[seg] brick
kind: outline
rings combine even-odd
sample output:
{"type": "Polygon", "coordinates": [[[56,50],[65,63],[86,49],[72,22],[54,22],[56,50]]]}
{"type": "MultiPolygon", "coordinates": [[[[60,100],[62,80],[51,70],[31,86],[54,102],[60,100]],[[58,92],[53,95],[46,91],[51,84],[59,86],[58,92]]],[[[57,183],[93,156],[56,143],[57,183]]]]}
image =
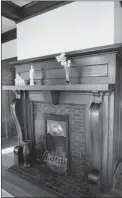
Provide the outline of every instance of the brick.
{"type": "MultiPolygon", "coordinates": [[[[38,122],[36,123],[40,123],[39,121],[40,120],[44,120],[44,118],[43,114],[46,113],[51,113],[65,115],[69,115],[70,133],[70,140],[71,158],[71,165],[74,176],[76,174],[77,178],[78,177],[78,173],[81,175],[82,170],[79,169],[83,168],[83,165],[80,165],[82,160],[83,163],[85,160],[85,130],[84,126],[85,122],[85,105],[66,104],[52,105],[45,103],[38,103],[34,102],[34,119],[36,119],[38,118],[38,122]]],[[[45,127],[43,123],[43,127],[39,124],[38,128],[35,122],[36,136],[37,136],[36,141],[44,142],[45,138],[40,136],[43,135],[44,135],[45,131],[45,127]]]]}

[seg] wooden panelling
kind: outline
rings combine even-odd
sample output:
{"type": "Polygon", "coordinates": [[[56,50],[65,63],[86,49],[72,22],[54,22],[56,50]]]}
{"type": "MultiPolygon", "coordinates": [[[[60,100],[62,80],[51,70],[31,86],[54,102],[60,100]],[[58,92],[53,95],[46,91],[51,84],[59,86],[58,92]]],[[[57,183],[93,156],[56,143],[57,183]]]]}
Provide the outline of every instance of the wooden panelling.
{"type": "Polygon", "coordinates": [[[16,29],[17,28],[13,29],[1,34],[1,43],[3,43],[8,42],[17,38],[17,37],[16,33],[17,35],[16,31],[17,33],[16,29]]]}
{"type": "MultiPolygon", "coordinates": [[[[71,58],[72,64],[72,66],[70,70],[70,79],[72,84],[93,83],[115,83],[115,57],[116,57],[115,53],[111,54],[112,53],[108,54],[100,54],[92,56],[81,57],[77,57],[71,58]]],[[[60,84],[64,84],[65,82],[65,71],[63,67],[55,60],[51,61],[43,61],[39,63],[31,63],[34,67],[35,71],[34,78],[35,80],[39,79],[43,79],[43,82],[41,81],[37,83],[44,84],[53,84],[51,85],[60,84]]],[[[20,74],[25,80],[29,80],[29,76],[30,64],[26,64],[22,65],[16,66],[16,73],[20,73],[20,74]]]]}
{"type": "Polygon", "coordinates": [[[42,92],[32,92],[32,90],[29,94],[29,100],[43,102],[45,102],[44,96],[42,92]]]}
{"type": "MultiPolygon", "coordinates": [[[[44,78],[47,79],[51,79],[49,78],[53,79],[55,79],[59,78],[57,79],[64,78],[65,78],[65,71],[63,67],[61,69],[49,70],[45,70],[44,73],[44,78]]],[[[72,79],[72,77],[76,78],[80,76],[80,70],[77,69],[79,68],[74,67],[76,68],[72,67],[71,66],[70,73],[71,74],[69,74],[72,79]]]]}
{"type": "Polygon", "coordinates": [[[3,60],[1,66],[2,64],[2,73],[1,71],[2,75],[1,74],[2,78],[2,85],[6,84],[13,85],[14,85],[15,74],[15,70],[14,66],[13,66],[9,64],[9,60],[3,60]]]}
{"type": "Polygon", "coordinates": [[[116,82],[115,99],[115,120],[114,131],[115,129],[114,138],[114,168],[113,172],[115,170],[117,165],[119,159],[120,160],[122,158],[122,154],[121,156],[122,150],[119,148],[122,148],[121,146],[122,130],[121,124],[122,120],[121,111],[122,113],[122,66],[121,68],[122,64],[122,60],[118,57],[117,56],[117,60],[116,75],[116,82]]]}
{"type": "MultiPolygon", "coordinates": [[[[62,78],[58,79],[44,79],[43,81],[44,85],[60,85],[63,84],[61,85],[65,84],[66,80],[65,78],[60,79],[62,78]]],[[[79,84],[80,80],[80,78],[70,78],[70,82],[73,84],[79,84]]]]}
{"type": "Polygon", "coordinates": [[[109,97],[107,102],[107,99],[106,98],[105,104],[105,108],[104,108],[106,116],[109,118],[107,119],[106,120],[106,124],[102,126],[105,127],[106,131],[106,134],[108,134],[108,140],[107,142],[108,146],[108,154],[107,153],[106,151],[106,155],[108,155],[108,169],[107,171],[108,173],[108,183],[109,187],[112,186],[113,176],[113,147],[114,125],[114,108],[115,96],[114,92],[112,92],[109,97]]]}
{"type": "MultiPolygon", "coordinates": [[[[120,69],[120,129],[119,142],[119,157],[121,161],[122,159],[122,67],[120,69]]],[[[121,64],[122,66],[122,61],[121,60],[121,64]]]]}
{"type": "MultiPolygon", "coordinates": [[[[12,138],[12,137],[17,135],[16,130],[13,119],[12,118],[10,110],[10,104],[15,97],[15,94],[11,91],[2,91],[2,138],[9,137],[7,138],[12,138]]],[[[1,74],[2,80],[2,85],[12,85],[14,84],[14,80],[15,72],[14,66],[10,65],[9,62],[9,61],[16,60],[16,58],[11,58],[13,59],[3,60],[1,63],[2,69],[1,67],[2,71],[2,76],[1,74]]]]}
{"type": "Polygon", "coordinates": [[[44,69],[44,70],[53,69],[58,69],[59,68],[60,70],[61,66],[56,60],[54,61],[48,61],[36,62],[28,64],[17,65],[15,66],[16,70],[16,72],[22,72],[29,71],[31,67],[31,65],[33,65],[35,70],[39,70],[44,69]]]}
{"type": "Polygon", "coordinates": [[[92,99],[92,95],[87,93],[74,93],[68,92],[70,93],[62,92],[60,94],[60,103],[63,104],[61,103],[66,104],[87,104],[90,102],[88,101],[92,99]]]}
{"type": "Polygon", "coordinates": [[[97,54],[99,55],[95,55],[89,56],[91,55],[87,56],[75,57],[71,59],[74,65],[78,65],[81,66],[79,65],[84,66],[82,65],[86,66],[91,65],[95,65],[102,64],[100,65],[108,63],[108,60],[111,56],[111,54],[97,54]]]}
{"type": "Polygon", "coordinates": [[[6,115],[5,106],[5,96],[6,92],[4,91],[2,91],[2,99],[1,97],[2,101],[1,99],[2,103],[2,113],[1,111],[2,115],[2,119],[1,122],[2,120],[1,126],[2,124],[1,129],[1,136],[2,138],[6,138],[8,136],[7,133],[6,119],[6,115]]]}
{"type": "Polygon", "coordinates": [[[99,76],[100,77],[109,75],[108,74],[108,65],[104,64],[104,65],[86,66],[81,67],[81,76],[84,77],[92,76],[96,77],[99,76]]]}
{"type": "MultiPolygon", "coordinates": [[[[43,71],[35,71],[34,74],[34,79],[42,79],[43,77],[43,71]]],[[[29,70],[28,72],[27,72],[22,73],[21,71],[20,75],[23,79],[28,80],[30,79],[29,74],[29,70]]]]}
{"type": "Polygon", "coordinates": [[[120,97],[120,74],[121,76],[120,68],[121,64],[120,66],[120,61],[118,57],[116,57],[116,82],[115,97],[115,102],[114,106],[115,110],[114,111],[115,115],[114,120],[114,133],[113,148],[113,172],[115,172],[118,162],[118,157],[119,143],[120,127],[120,101],[121,100],[120,97]]]}
{"type": "MultiPolygon", "coordinates": [[[[102,188],[105,189],[106,189],[106,188],[108,184],[108,177],[107,173],[108,169],[107,165],[109,164],[108,157],[108,148],[110,145],[110,144],[108,145],[108,139],[109,135],[108,137],[109,131],[109,122],[108,118],[109,114],[109,96],[107,95],[103,97],[103,116],[102,114],[103,120],[103,125],[102,130],[103,128],[102,135],[102,160],[101,164],[102,174],[101,179],[102,177],[102,188]]],[[[112,155],[111,157],[110,155],[110,161],[111,159],[112,155]]],[[[114,131],[110,131],[111,133],[114,131]]]]}

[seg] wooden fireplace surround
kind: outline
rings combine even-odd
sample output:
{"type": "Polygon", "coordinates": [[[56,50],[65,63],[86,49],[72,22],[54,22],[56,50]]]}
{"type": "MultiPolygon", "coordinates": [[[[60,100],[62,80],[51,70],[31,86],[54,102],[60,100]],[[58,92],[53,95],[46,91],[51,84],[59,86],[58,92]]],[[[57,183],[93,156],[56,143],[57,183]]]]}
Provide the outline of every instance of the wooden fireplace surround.
{"type": "MultiPolygon", "coordinates": [[[[16,67],[16,72],[19,72],[27,79],[26,75],[30,68],[31,63],[37,71],[43,71],[43,84],[39,85],[39,84],[32,86],[27,85],[25,86],[16,86],[12,85],[8,86],[2,86],[2,90],[11,90],[16,92],[16,98],[25,99],[31,103],[34,101],[38,101],[50,103],[54,105],[61,104],[59,102],[85,104],[86,106],[86,124],[85,128],[86,134],[86,155],[88,182],[90,189],[97,194],[97,192],[105,192],[112,188],[115,174],[120,160],[121,160],[121,151],[122,125],[121,121],[122,117],[122,44],[117,44],[115,45],[107,46],[66,53],[66,55],[73,63],[72,71],[70,76],[72,84],[68,85],[62,84],[62,78],[64,82],[64,74],[55,59],[56,55],[43,57],[27,60],[18,61],[10,63],[16,67]],[[68,99],[63,97],[66,93],[68,99]],[[56,79],[55,75],[59,75],[56,79]]],[[[29,104],[26,108],[30,108],[29,104]]],[[[32,129],[30,129],[32,134],[32,129]]]]}

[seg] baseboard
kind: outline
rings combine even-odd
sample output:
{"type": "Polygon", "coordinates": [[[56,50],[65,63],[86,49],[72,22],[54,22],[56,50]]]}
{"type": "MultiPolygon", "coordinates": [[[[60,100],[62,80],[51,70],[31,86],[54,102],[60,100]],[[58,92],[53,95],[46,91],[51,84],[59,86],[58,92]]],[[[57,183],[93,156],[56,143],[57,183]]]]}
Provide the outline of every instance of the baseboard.
{"type": "Polygon", "coordinates": [[[115,188],[117,181],[121,171],[122,171],[122,162],[119,162],[113,177],[113,190],[115,188]]]}

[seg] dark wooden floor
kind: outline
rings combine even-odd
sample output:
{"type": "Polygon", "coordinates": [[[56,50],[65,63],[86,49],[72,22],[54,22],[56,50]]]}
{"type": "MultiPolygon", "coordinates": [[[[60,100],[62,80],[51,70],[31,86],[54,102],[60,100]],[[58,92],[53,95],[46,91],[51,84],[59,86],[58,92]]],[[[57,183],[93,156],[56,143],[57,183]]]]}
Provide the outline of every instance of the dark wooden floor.
{"type": "MultiPolygon", "coordinates": [[[[8,168],[12,166],[14,163],[14,157],[13,152],[6,154],[2,154],[2,189],[6,191],[15,197],[57,197],[57,196],[43,189],[38,188],[37,186],[21,178],[15,174],[11,172],[8,171],[8,168]]],[[[103,197],[122,197],[122,170],[121,168],[121,173],[119,177],[116,185],[114,189],[110,190],[112,191],[103,197]]],[[[2,145],[3,147],[1,148],[4,148],[15,145],[16,140],[7,142],[8,141],[4,140],[2,145]]],[[[5,197],[5,193],[4,192],[2,197],[5,197]]]]}
{"type": "Polygon", "coordinates": [[[13,165],[13,153],[8,153],[10,154],[6,154],[2,155],[2,189],[6,191],[12,195],[12,196],[17,197],[55,197],[54,195],[49,192],[39,188],[35,185],[29,182],[22,179],[13,173],[10,172],[9,173],[7,169],[11,166],[13,165]]]}

